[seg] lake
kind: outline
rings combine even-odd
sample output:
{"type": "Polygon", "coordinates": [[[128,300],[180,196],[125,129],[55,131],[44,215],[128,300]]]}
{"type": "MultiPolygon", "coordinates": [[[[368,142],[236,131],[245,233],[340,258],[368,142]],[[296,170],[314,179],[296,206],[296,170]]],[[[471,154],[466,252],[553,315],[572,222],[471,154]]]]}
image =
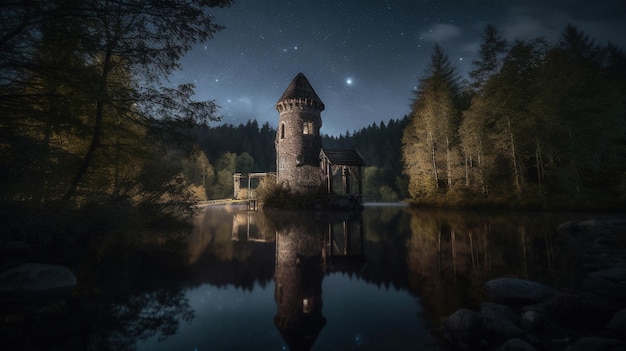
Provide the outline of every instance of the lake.
{"type": "Polygon", "coordinates": [[[130,249],[123,245],[109,243],[96,248],[84,265],[75,269],[79,284],[68,300],[34,314],[7,317],[3,322],[15,329],[5,329],[1,336],[23,349],[104,350],[400,350],[438,350],[439,346],[433,332],[443,320],[460,307],[476,308],[488,299],[483,290],[485,281],[499,277],[515,277],[539,281],[562,289],[574,285],[578,265],[575,247],[555,229],[565,221],[591,219],[592,215],[579,213],[501,212],[411,209],[397,204],[368,204],[361,213],[320,213],[289,211],[248,211],[245,206],[208,206],[198,215],[193,231],[183,243],[168,245],[166,250],[144,245],[130,249]]]}
{"type": "Polygon", "coordinates": [[[568,214],[463,212],[438,210],[409,210],[402,206],[368,205],[361,215],[330,215],[283,211],[251,212],[242,207],[207,207],[198,220],[189,245],[193,286],[183,287],[183,295],[194,315],[192,320],[180,322],[176,333],[163,340],[155,335],[138,344],[138,350],[381,350],[434,350],[439,348],[430,330],[440,325],[443,319],[460,307],[476,307],[486,300],[482,288],[485,282],[494,277],[507,276],[531,279],[562,287],[570,284],[575,262],[564,239],[554,232],[558,224],[573,218],[568,214]]]}

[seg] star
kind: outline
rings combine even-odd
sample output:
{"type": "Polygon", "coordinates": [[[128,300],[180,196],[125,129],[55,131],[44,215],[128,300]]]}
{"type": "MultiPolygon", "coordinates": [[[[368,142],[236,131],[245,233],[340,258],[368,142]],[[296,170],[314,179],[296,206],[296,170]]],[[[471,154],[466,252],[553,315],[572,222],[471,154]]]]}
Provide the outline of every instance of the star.
{"type": "Polygon", "coordinates": [[[230,7],[215,9],[216,23],[225,26],[210,41],[198,45],[184,57],[183,72],[174,83],[185,83],[198,77],[210,77],[206,85],[198,78],[198,95],[207,100],[214,99],[223,103],[222,109],[229,108],[237,122],[245,123],[253,115],[261,122],[269,121],[272,127],[276,126],[275,103],[295,75],[302,70],[324,103],[326,113],[343,117],[325,121],[324,132],[333,135],[379,122],[381,117],[400,118],[411,111],[406,101],[414,98],[413,87],[425,75],[435,44],[439,43],[447,56],[456,63],[459,75],[464,79],[478,55],[486,23],[491,23],[506,40],[530,40],[540,35],[546,37],[551,46],[569,21],[598,43],[610,42],[626,48],[626,37],[617,33],[626,31],[626,22],[617,10],[620,1],[609,1],[586,4],[580,0],[567,7],[555,5],[548,1],[515,2],[496,0],[472,1],[359,1],[357,6],[348,1],[284,1],[280,7],[253,0],[238,0],[230,7]],[[239,96],[251,97],[249,105],[238,100],[239,96]],[[374,83],[379,89],[368,89],[374,83]],[[353,125],[356,119],[363,125],[353,125]]]}

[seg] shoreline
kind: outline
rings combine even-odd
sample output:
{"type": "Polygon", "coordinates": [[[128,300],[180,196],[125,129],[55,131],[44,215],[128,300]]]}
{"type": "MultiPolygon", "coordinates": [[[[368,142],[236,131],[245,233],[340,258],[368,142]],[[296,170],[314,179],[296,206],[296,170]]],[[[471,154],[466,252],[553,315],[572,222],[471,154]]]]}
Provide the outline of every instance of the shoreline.
{"type": "Polygon", "coordinates": [[[492,301],[485,301],[478,311],[462,308],[453,313],[436,332],[441,342],[452,350],[599,350],[626,350],[626,261],[626,219],[592,220],[562,223],[557,229],[558,233],[567,237],[577,249],[581,261],[577,271],[575,289],[557,290],[543,284],[520,279],[500,278],[489,281],[484,286],[492,301]]]}

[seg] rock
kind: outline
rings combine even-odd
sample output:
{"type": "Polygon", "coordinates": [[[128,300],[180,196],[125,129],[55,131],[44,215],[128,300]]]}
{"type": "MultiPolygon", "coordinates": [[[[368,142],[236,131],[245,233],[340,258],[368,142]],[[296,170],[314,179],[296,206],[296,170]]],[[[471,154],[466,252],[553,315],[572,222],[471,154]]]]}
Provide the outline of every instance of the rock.
{"type": "Polygon", "coordinates": [[[537,349],[527,342],[521,339],[517,338],[513,338],[504,343],[498,350],[501,351],[537,351],[535,350],[537,349]]]}
{"type": "Polygon", "coordinates": [[[23,312],[27,310],[34,310],[54,303],[64,296],[76,286],[76,277],[68,268],[57,265],[26,263],[4,272],[0,276],[0,306],[7,311],[16,312],[23,312]]]}
{"type": "Polygon", "coordinates": [[[617,261],[619,263],[619,259],[613,256],[602,255],[594,254],[589,254],[584,257],[584,262],[583,267],[585,272],[591,272],[609,269],[614,267],[617,261]]]}
{"type": "Polygon", "coordinates": [[[76,279],[73,273],[65,267],[56,265],[26,263],[4,272],[0,276],[0,294],[5,293],[13,293],[41,291],[63,288],[73,288],[76,284],[76,279]]]}
{"type": "Polygon", "coordinates": [[[619,340],[603,338],[595,337],[585,337],[580,339],[579,339],[567,348],[566,347],[566,351],[621,351],[626,350],[626,343],[619,340]]]}
{"type": "Polygon", "coordinates": [[[585,221],[581,221],[577,223],[578,228],[584,232],[586,233],[590,233],[596,231],[601,226],[601,222],[594,220],[587,220],[585,221]]]}
{"type": "Polygon", "coordinates": [[[539,335],[548,334],[562,338],[567,336],[567,333],[552,319],[550,314],[543,310],[527,310],[521,315],[520,322],[522,328],[529,332],[538,334],[539,335]]]}
{"type": "Polygon", "coordinates": [[[556,290],[543,284],[526,280],[511,278],[500,278],[488,281],[485,285],[485,289],[488,294],[497,301],[513,303],[534,302],[539,302],[547,300],[555,296],[556,294],[556,290]]]}
{"type": "Polygon", "coordinates": [[[453,313],[443,324],[442,329],[443,335],[457,350],[469,350],[478,349],[481,342],[481,337],[483,329],[482,321],[477,313],[468,309],[462,308],[453,313]]]}
{"type": "Polygon", "coordinates": [[[492,303],[485,303],[481,305],[480,312],[480,316],[483,322],[484,329],[491,335],[493,339],[500,341],[523,336],[525,331],[521,327],[520,318],[510,307],[503,305],[492,303]]]}
{"type": "Polygon", "coordinates": [[[524,308],[525,312],[521,315],[521,325],[527,332],[526,339],[536,345],[542,345],[541,349],[550,350],[563,348],[562,343],[568,341],[573,334],[572,332],[564,328],[552,318],[551,314],[543,308],[546,306],[531,305],[524,308]]]}
{"type": "Polygon", "coordinates": [[[572,221],[568,221],[559,225],[557,228],[557,232],[561,234],[572,238],[581,236],[583,234],[582,230],[578,225],[577,223],[572,221]]]}
{"type": "Polygon", "coordinates": [[[554,298],[542,305],[549,314],[552,320],[564,327],[574,330],[580,330],[587,329],[593,326],[597,327],[605,324],[614,313],[616,304],[596,294],[582,291],[562,291],[554,298]]]}
{"type": "Polygon", "coordinates": [[[583,282],[584,288],[589,291],[606,297],[621,300],[626,299],[626,268],[615,267],[606,270],[588,273],[583,282]]]}
{"type": "Polygon", "coordinates": [[[616,243],[615,241],[603,236],[599,236],[592,241],[590,252],[609,253],[617,253],[616,247],[616,243]]]}
{"type": "Polygon", "coordinates": [[[527,311],[522,314],[521,319],[521,323],[524,328],[529,331],[533,331],[534,330],[539,329],[546,319],[545,314],[538,311],[527,311]]]}
{"type": "Polygon", "coordinates": [[[626,340],[626,309],[622,309],[615,314],[607,324],[606,327],[608,334],[612,337],[619,339],[626,340]]]}

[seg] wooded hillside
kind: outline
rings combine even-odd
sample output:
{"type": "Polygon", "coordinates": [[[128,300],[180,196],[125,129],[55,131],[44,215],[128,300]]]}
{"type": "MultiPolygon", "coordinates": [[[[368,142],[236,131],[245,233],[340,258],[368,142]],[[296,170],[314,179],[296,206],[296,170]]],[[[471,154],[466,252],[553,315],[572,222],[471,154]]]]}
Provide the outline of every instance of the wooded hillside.
{"type": "Polygon", "coordinates": [[[439,46],[435,47],[430,64],[415,93],[410,122],[403,135],[404,172],[409,178],[408,192],[416,203],[429,204],[474,206],[479,205],[544,208],[618,208],[626,203],[626,55],[622,49],[610,44],[601,46],[572,26],[568,26],[557,43],[551,45],[541,38],[535,40],[508,42],[502,38],[494,27],[487,26],[469,85],[462,84],[455,68],[439,46]]]}

